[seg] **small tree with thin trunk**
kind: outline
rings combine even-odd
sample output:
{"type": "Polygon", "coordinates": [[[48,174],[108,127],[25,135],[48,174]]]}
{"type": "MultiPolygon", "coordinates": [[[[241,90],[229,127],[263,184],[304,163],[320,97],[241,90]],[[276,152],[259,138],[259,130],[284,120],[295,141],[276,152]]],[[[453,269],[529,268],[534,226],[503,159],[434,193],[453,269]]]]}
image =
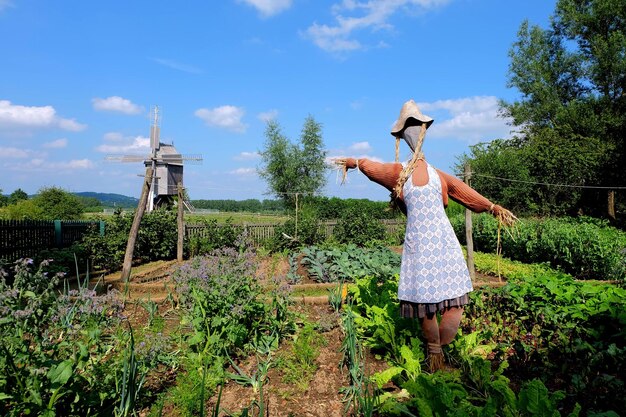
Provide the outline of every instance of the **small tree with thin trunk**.
{"type": "Polygon", "coordinates": [[[296,204],[296,195],[307,197],[319,192],[326,183],[325,173],[326,169],[325,159],[326,155],[322,138],[321,125],[311,116],[307,116],[302,131],[299,145],[292,144],[282,133],[280,125],[274,120],[268,121],[265,133],[266,139],[264,150],[260,151],[263,166],[259,171],[261,177],[267,181],[271,193],[284,202],[286,208],[294,208],[296,204]]]}

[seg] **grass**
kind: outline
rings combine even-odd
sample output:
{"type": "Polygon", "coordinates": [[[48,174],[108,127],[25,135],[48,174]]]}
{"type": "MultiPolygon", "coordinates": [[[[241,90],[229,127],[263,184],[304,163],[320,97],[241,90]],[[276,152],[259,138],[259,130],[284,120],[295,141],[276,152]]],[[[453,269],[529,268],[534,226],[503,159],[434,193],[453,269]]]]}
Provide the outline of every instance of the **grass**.
{"type": "MultiPolygon", "coordinates": [[[[225,223],[229,218],[234,225],[245,224],[275,224],[284,222],[290,217],[283,214],[268,214],[244,212],[216,212],[212,213],[185,213],[185,221],[189,223],[200,222],[207,220],[217,220],[218,223],[225,223]]],[[[112,216],[112,213],[95,213],[84,213],[82,217],[83,220],[105,220],[112,216]]],[[[132,209],[127,210],[132,212],[132,209]]]]}
{"type": "MultiPolygon", "coordinates": [[[[295,288],[291,294],[292,297],[309,297],[324,296],[328,296],[330,292],[333,288],[324,287],[318,288],[313,287],[311,288],[295,288]]],[[[343,284],[349,287],[355,284],[353,284],[343,284]]]]}
{"type": "Polygon", "coordinates": [[[243,224],[276,224],[285,222],[289,217],[281,214],[266,214],[243,212],[218,212],[216,213],[203,213],[185,214],[185,221],[190,223],[199,222],[206,220],[217,220],[218,223],[224,223],[229,219],[231,219],[232,223],[236,225],[243,224]]]}
{"type": "MultiPolygon", "coordinates": [[[[290,345],[287,351],[280,355],[277,359],[276,366],[281,371],[283,382],[293,385],[298,392],[303,392],[307,390],[310,382],[318,367],[316,361],[320,353],[320,347],[324,346],[328,343],[325,337],[316,331],[313,324],[307,322],[298,333],[290,345]]],[[[295,392],[289,392],[282,395],[289,396],[295,392]]]]}

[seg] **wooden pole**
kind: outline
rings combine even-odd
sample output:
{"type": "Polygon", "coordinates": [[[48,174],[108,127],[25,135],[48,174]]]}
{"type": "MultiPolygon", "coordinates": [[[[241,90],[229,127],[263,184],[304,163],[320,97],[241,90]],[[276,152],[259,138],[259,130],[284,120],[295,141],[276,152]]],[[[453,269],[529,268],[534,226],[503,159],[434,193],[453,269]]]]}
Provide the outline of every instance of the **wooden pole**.
{"type": "MultiPolygon", "coordinates": [[[[475,279],[474,254],[473,247],[472,224],[472,211],[466,208],[465,213],[466,238],[467,258],[467,265],[469,272],[471,280],[474,281],[475,279]]],[[[469,186],[471,177],[471,172],[469,163],[466,163],[464,169],[464,179],[465,183],[469,186]]]]}
{"type": "Polygon", "coordinates": [[[607,213],[609,218],[613,220],[616,220],[615,204],[615,191],[613,190],[609,190],[608,193],[607,209],[608,207],[607,213]]]}
{"type": "Polygon", "coordinates": [[[298,237],[298,193],[295,193],[295,238],[297,241],[298,237]]]}
{"type": "Polygon", "coordinates": [[[146,205],[150,188],[152,182],[153,170],[151,166],[146,169],[146,171],[139,203],[134,215],[133,223],[130,230],[122,269],[121,278],[122,282],[127,282],[130,278],[134,249],[141,220],[146,209],[146,205]]]}
{"type": "Polygon", "coordinates": [[[183,200],[184,200],[182,183],[179,182],[177,185],[178,196],[177,219],[178,236],[177,245],[177,261],[182,263],[183,259],[184,232],[185,229],[184,220],[184,207],[183,200]]]}

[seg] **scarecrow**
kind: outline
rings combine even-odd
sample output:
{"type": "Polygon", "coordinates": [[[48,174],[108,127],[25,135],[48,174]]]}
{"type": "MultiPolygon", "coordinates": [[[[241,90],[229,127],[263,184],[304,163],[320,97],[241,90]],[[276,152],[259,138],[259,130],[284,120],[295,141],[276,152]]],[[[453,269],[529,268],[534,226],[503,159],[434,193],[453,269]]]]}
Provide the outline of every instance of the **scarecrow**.
{"type": "Polygon", "coordinates": [[[398,295],[401,317],[420,319],[423,335],[427,342],[429,366],[432,372],[442,368],[444,361],[441,347],[451,342],[457,334],[464,308],[468,301],[468,294],[473,288],[468,269],[458,240],[444,210],[450,198],[477,213],[488,211],[499,219],[501,223],[510,226],[517,219],[511,212],[485,198],[456,177],[438,170],[427,163],[421,150],[426,131],[433,122],[432,118],[422,114],[415,102],[411,99],[404,104],[391,132],[396,139],[396,163],[382,163],[363,158],[338,158],[334,162],[344,169],[344,176],[348,169],[356,168],[373,181],[390,190],[392,200],[407,216],[407,222],[402,255],[398,295]],[[411,159],[405,164],[398,163],[400,139],[404,139],[413,152],[411,159]]]}

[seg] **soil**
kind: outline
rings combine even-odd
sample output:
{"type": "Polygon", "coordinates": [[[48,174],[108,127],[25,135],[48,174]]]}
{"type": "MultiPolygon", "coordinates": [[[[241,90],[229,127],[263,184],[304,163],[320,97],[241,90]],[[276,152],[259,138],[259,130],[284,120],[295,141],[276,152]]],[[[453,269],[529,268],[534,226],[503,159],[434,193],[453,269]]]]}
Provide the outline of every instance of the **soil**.
{"type": "MultiPolygon", "coordinates": [[[[273,367],[268,373],[267,381],[263,388],[265,400],[266,413],[270,416],[277,416],[342,417],[344,408],[340,388],[350,385],[346,372],[340,368],[342,357],[340,349],[343,337],[339,325],[322,334],[326,342],[320,349],[320,354],[316,360],[317,370],[310,381],[306,390],[300,390],[291,383],[284,383],[282,370],[273,367]]],[[[249,387],[244,387],[231,380],[224,388],[222,395],[220,408],[232,414],[239,413],[260,397],[249,387]]],[[[296,308],[312,322],[327,320],[327,316],[332,314],[329,307],[316,305],[307,305],[296,308]]],[[[252,372],[257,365],[256,358],[249,358],[239,366],[246,372],[252,372]]],[[[289,343],[283,343],[274,357],[281,357],[289,347],[289,343]]]]}
{"type": "MultiPolygon", "coordinates": [[[[284,382],[281,370],[274,367],[270,369],[264,391],[266,415],[277,416],[340,417],[346,415],[340,389],[349,385],[346,368],[341,368],[342,354],[340,349],[343,337],[338,318],[328,304],[328,297],[299,297],[295,300],[293,308],[304,320],[318,324],[327,343],[320,347],[320,354],[316,361],[317,369],[306,390],[298,390],[293,384],[284,382]]],[[[143,266],[134,271],[130,283],[121,283],[119,273],[97,278],[93,282],[99,281],[106,288],[111,286],[126,295],[126,313],[132,326],[136,328],[147,325],[148,314],[141,304],[150,300],[157,303],[159,315],[165,319],[164,333],[169,333],[177,327],[179,318],[171,306],[173,287],[171,275],[178,263],[174,262],[158,262],[143,266]]],[[[220,407],[224,416],[239,413],[260,397],[251,387],[244,387],[230,380],[223,388],[220,407]]],[[[290,268],[286,260],[268,258],[260,260],[257,273],[261,284],[272,285],[271,277],[284,277],[290,268]]],[[[145,382],[152,392],[158,392],[175,383],[176,374],[165,370],[158,370],[145,382]]],[[[367,374],[372,374],[387,368],[387,364],[366,351],[367,374]]],[[[496,277],[478,274],[473,285],[479,287],[484,285],[497,286],[505,284],[496,277]]],[[[256,358],[251,356],[237,366],[249,374],[257,368],[256,358]]],[[[171,405],[165,404],[163,416],[177,416],[171,405]]],[[[282,343],[274,357],[278,357],[289,348],[289,343],[282,343]]],[[[305,276],[301,284],[310,286],[316,283],[305,276]]],[[[206,405],[210,411],[216,399],[212,397],[206,405]]],[[[139,414],[143,416],[148,414],[147,408],[139,414]]],[[[385,387],[392,391],[396,387],[385,387]]]]}

